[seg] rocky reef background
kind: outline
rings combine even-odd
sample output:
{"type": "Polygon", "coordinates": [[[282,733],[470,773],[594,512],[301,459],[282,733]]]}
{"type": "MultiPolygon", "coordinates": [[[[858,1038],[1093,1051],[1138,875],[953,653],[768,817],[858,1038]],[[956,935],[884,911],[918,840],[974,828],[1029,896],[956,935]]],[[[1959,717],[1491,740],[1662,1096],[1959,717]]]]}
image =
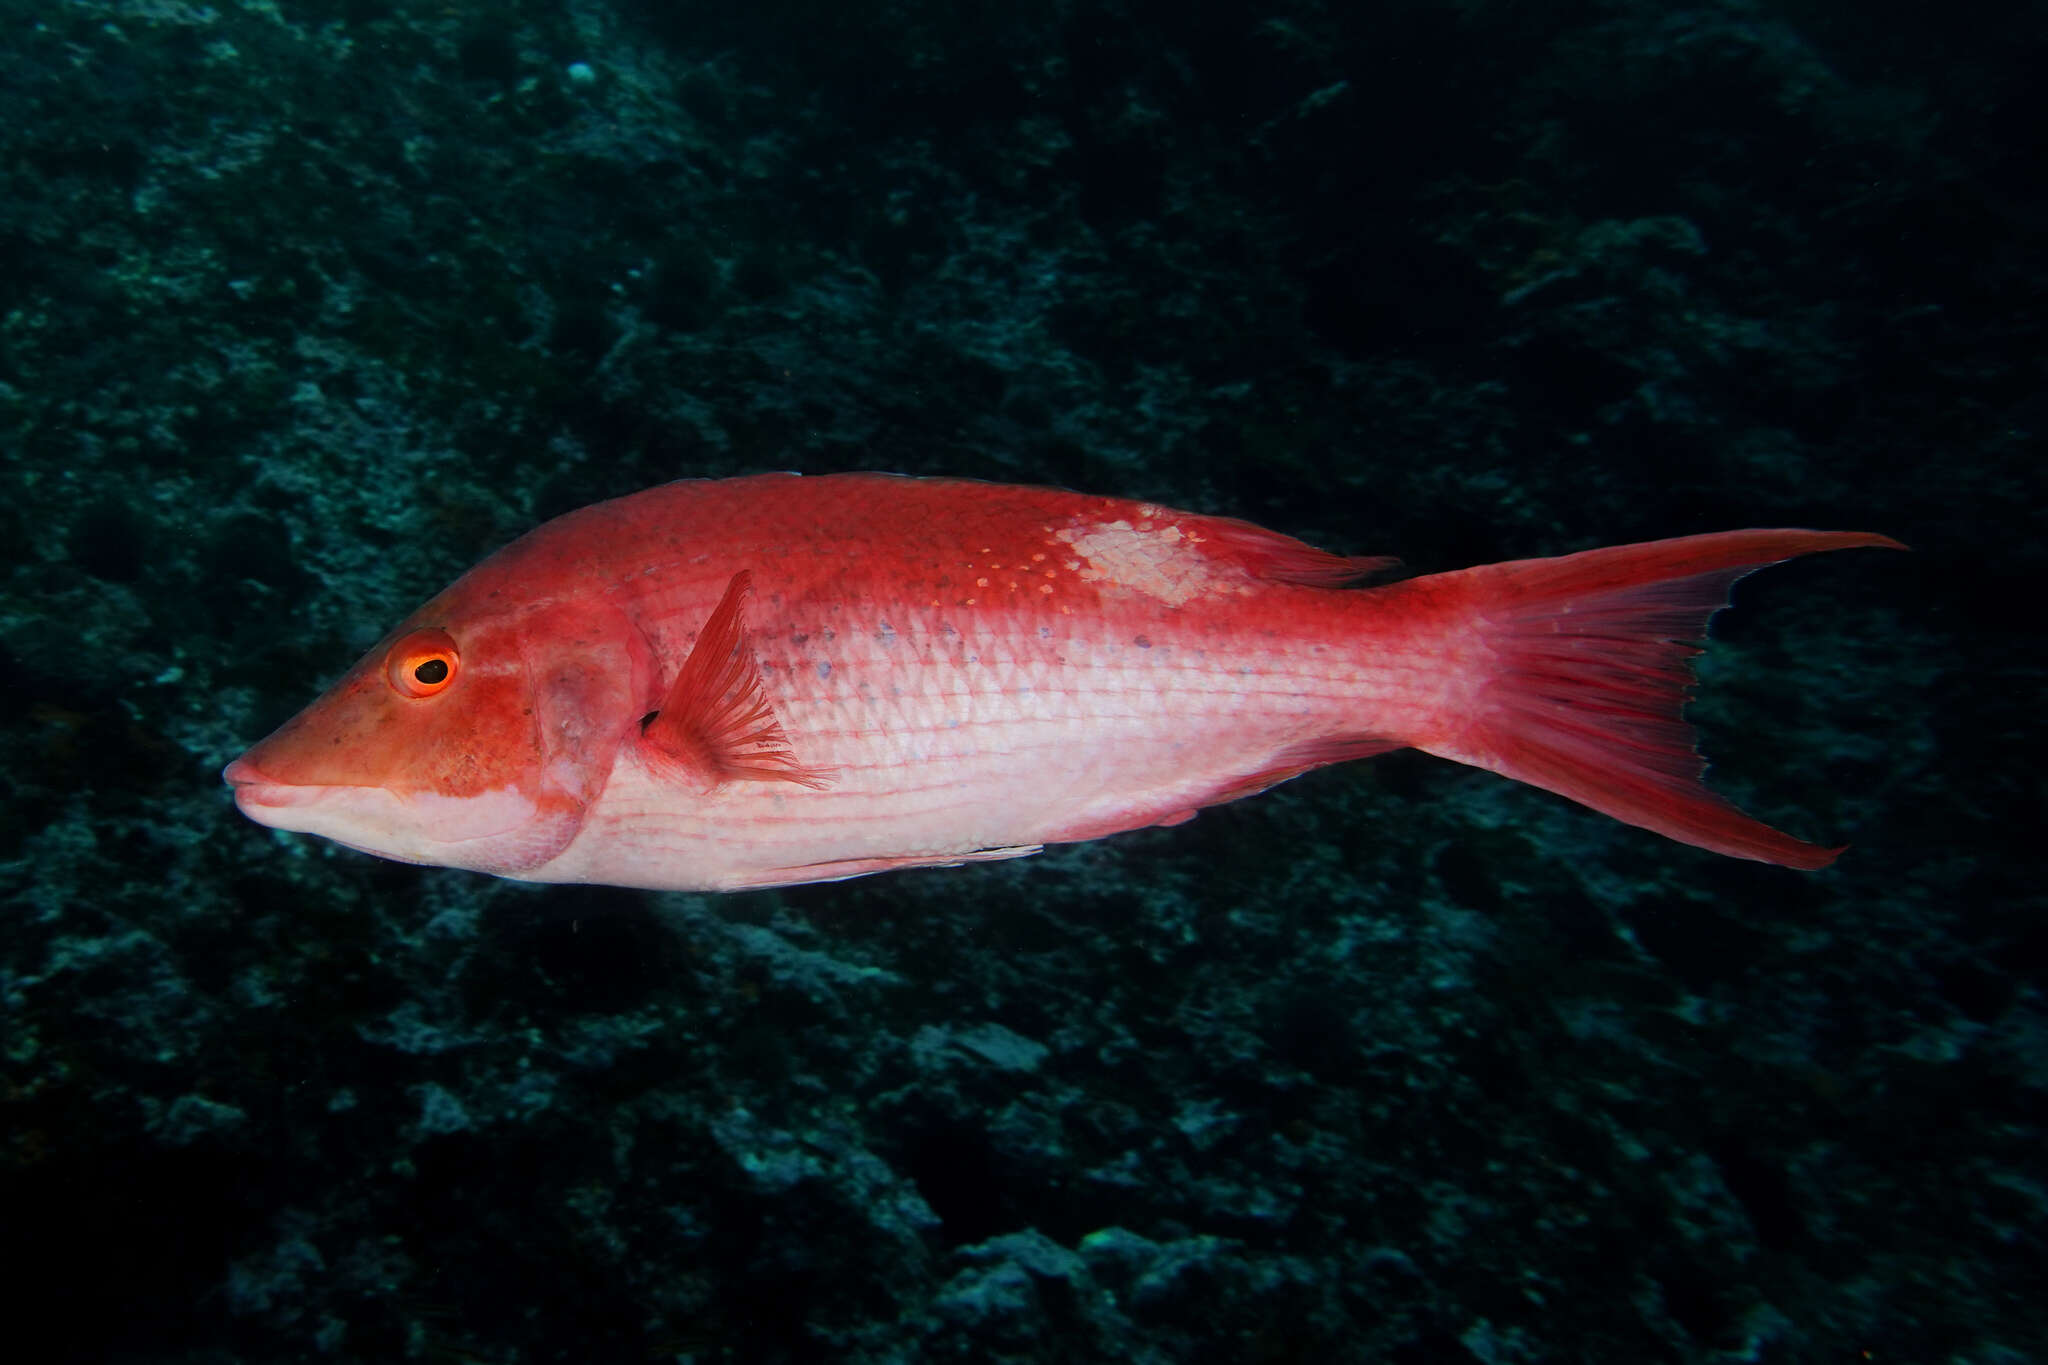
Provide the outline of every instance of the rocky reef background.
{"type": "Polygon", "coordinates": [[[2042,681],[2046,9],[1895,4],[1030,0],[1012,4],[4,0],[0,52],[0,1285],[55,1361],[1227,1362],[1852,1361],[2018,1365],[2047,1342],[2042,681]],[[668,479],[773,469],[891,469],[1063,484],[1242,516],[1348,553],[1398,553],[1417,571],[1749,524],[1881,529],[1918,553],[1824,556],[1751,579],[1719,622],[1697,709],[1720,788],[1773,824],[1854,845],[1834,870],[1806,876],[1687,850],[1486,775],[1406,754],[1322,773],[1183,825],[1001,864],[719,899],[521,885],[385,863],[241,821],[215,775],[430,592],[539,518],[668,479]]]}

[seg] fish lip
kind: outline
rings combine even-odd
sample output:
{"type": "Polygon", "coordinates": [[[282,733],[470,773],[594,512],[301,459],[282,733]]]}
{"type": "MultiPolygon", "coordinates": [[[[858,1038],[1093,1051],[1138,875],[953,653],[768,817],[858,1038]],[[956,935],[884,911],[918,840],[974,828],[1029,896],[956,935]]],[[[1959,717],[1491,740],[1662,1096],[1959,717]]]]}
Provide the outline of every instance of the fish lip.
{"type": "Polygon", "coordinates": [[[308,804],[318,798],[326,789],[280,782],[249,763],[246,757],[233,761],[222,770],[222,780],[232,788],[237,807],[247,810],[252,807],[277,808],[308,804]]]}

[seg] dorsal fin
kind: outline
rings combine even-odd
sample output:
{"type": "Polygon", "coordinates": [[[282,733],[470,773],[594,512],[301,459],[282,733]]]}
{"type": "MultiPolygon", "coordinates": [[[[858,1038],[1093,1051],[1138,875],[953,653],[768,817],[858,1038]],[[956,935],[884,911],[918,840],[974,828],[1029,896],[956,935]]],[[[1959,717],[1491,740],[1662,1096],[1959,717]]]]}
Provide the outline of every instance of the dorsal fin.
{"type": "Polygon", "coordinates": [[[1343,587],[1388,574],[1400,567],[1399,559],[1383,556],[1342,556],[1245,521],[1222,517],[1203,517],[1198,532],[1211,542],[1213,553],[1235,562],[1258,578],[1269,582],[1315,587],[1343,587]]]}
{"type": "Polygon", "coordinates": [[[745,626],[743,606],[752,581],[749,571],[735,572],[670,688],[661,708],[642,723],[642,743],[657,767],[676,767],[707,791],[732,780],[786,780],[819,789],[829,784],[826,773],[800,765],[789,739],[773,712],[745,626]]]}

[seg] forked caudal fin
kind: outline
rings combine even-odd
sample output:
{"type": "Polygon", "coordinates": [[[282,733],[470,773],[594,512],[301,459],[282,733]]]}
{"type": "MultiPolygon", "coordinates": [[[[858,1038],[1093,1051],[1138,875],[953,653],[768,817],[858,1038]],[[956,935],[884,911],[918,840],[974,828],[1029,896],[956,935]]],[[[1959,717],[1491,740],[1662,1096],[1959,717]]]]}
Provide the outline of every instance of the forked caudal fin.
{"type": "Polygon", "coordinates": [[[1462,665],[1478,674],[1463,716],[1446,718],[1442,732],[1416,747],[1556,792],[1610,816],[1716,852],[1806,870],[1824,868],[1842,851],[1797,840],[1745,815],[1702,785],[1704,765],[1682,713],[1707,620],[1726,603],[1730,585],[1752,570],[1805,553],[1859,547],[1907,548],[1882,534],[1798,530],[1743,530],[1601,549],[1556,558],[1502,563],[1414,581],[1421,593],[1464,619],[1451,627],[1462,665]]]}

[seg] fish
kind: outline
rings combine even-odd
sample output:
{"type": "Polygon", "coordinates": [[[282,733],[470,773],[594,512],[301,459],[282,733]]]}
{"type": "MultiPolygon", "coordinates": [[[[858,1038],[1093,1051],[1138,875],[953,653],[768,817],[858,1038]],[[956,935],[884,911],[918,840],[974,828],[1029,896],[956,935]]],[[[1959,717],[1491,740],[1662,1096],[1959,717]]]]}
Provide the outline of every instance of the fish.
{"type": "Polygon", "coordinates": [[[1004,860],[1143,827],[1167,826],[1319,768],[1407,747],[1498,773],[1685,844],[1792,869],[1824,868],[1842,851],[1781,834],[1710,791],[1685,710],[1708,621],[1743,574],[1798,555],[1858,547],[1906,548],[1885,534],[1795,529],[1731,530],[1389,580],[1392,559],[1336,554],[1242,520],[1060,489],[874,473],[776,474],[670,483],[555,517],[482,561],[404,620],[323,694],[222,771],[239,811],[266,827],[308,833],[378,857],[531,881],[722,892],[831,881],[894,869],[1004,860]]]}

